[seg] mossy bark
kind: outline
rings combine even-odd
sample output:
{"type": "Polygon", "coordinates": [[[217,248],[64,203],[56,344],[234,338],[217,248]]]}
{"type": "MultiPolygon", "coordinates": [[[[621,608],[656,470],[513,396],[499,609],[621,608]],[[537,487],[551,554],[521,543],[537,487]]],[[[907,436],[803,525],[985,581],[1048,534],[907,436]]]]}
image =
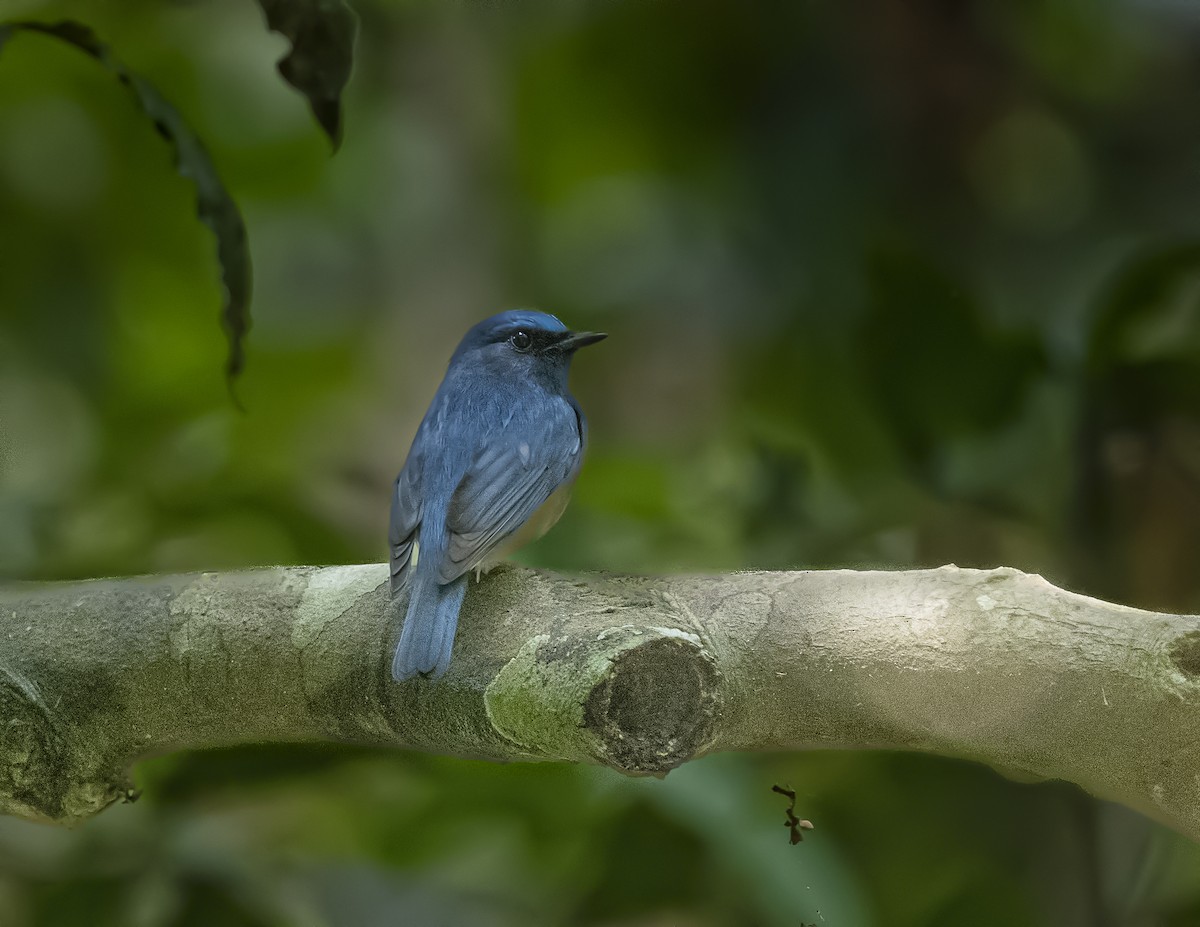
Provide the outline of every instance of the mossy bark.
{"type": "Polygon", "coordinates": [[[0,595],[0,811],[62,823],[79,821],[129,793],[128,768],[140,756],[179,749],[261,741],[326,740],[389,745],[492,759],[552,759],[605,764],[630,773],[661,774],[694,757],[719,750],[788,750],[847,747],[925,750],[1076,783],[1096,794],[1130,805],[1200,840],[1200,618],[1139,611],[1072,594],[1016,570],[834,571],[658,578],[557,575],[515,568],[500,569],[468,592],[450,672],[440,680],[394,684],[388,671],[400,619],[388,597],[386,565],[363,565],[5,586],[0,595]]]}

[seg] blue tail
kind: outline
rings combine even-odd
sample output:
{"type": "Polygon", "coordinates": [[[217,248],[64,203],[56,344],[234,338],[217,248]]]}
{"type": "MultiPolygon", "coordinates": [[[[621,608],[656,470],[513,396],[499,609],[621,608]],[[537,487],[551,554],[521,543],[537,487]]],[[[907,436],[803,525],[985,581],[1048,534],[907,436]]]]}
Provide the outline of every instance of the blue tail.
{"type": "Polygon", "coordinates": [[[449,666],[459,613],[467,586],[467,576],[463,576],[451,583],[444,585],[438,582],[436,576],[426,576],[418,569],[411,578],[410,587],[411,593],[403,626],[392,664],[392,677],[399,683],[422,673],[433,680],[443,675],[449,666]]]}

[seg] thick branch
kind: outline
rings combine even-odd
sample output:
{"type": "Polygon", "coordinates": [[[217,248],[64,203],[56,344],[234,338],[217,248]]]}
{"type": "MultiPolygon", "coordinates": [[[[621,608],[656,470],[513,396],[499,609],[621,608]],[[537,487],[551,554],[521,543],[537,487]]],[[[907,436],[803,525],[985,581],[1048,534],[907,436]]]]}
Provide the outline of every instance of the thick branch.
{"type": "Polygon", "coordinates": [[[366,565],[8,586],[0,599],[0,811],[64,823],[86,817],[126,794],[128,765],[150,752],[268,740],[341,740],[497,759],[554,759],[604,764],[630,773],[660,773],[711,751],[847,747],[927,750],[1068,781],[1138,809],[1200,840],[1200,618],[1139,611],[1072,594],[1016,570],[760,573],[663,579],[599,576],[571,578],[508,567],[469,591],[450,672],[440,680],[393,684],[388,667],[399,628],[386,594],[386,566],[366,565]]]}

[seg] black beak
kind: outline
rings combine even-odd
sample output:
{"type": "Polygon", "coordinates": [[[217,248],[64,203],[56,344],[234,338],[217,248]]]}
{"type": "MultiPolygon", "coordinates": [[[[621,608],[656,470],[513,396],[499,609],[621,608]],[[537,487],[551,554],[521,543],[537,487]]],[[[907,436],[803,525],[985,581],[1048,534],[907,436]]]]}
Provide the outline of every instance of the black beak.
{"type": "Polygon", "coordinates": [[[572,352],[580,348],[597,343],[607,337],[607,333],[589,332],[569,332],[555,345],[558,349],[566,353],[572,352]]]}

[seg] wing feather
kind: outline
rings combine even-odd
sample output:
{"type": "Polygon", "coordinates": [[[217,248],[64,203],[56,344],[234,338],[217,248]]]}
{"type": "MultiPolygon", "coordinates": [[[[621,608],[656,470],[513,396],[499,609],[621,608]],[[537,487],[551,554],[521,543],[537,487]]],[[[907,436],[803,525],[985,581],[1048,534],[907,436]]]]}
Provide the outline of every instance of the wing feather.
{"type": "Polygon", "coordinates": [[[391,504],[389,531],[390,559],[390,588],[393,596],[403,590],[407,584],[412,560],[412,556],[422,515],[422,505],[417,488],[418,461],[410,458],[396,479],[391,504]]]}
{"type": "Polygon", "coordinates": [[[480,452],[455,490],[447,513],[448,547],[440,568],[442,583],[451,582],[481,564],[500,542],[520,528],[578,468],[582,440],[574,413],[565,402],[563,408],[540,422],[543,431],[528,441],[500,435],[480,452]]]}

